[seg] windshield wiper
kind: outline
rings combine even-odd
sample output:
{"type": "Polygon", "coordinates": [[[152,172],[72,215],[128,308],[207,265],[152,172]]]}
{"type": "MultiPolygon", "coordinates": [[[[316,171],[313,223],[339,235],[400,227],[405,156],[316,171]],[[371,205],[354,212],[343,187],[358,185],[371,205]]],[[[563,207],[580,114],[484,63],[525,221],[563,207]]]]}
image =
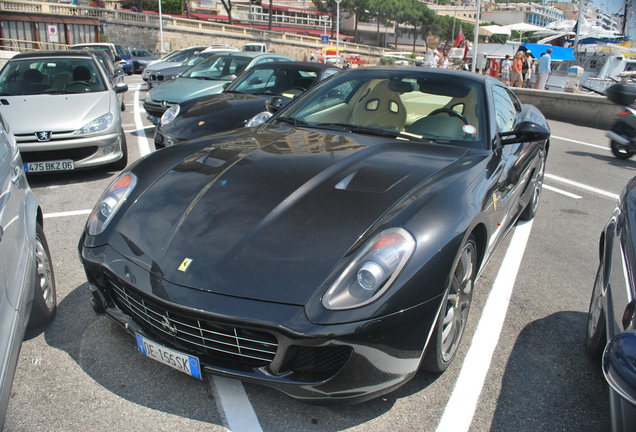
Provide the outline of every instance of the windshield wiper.
{"type": "Polygon", "coordinates": [[[327,128],[335,130],[346,131],[357,133],[362,133],[380,136],[384,136],[396,138],[402,138],[412,140],[423,141],[425,138],[430,141],[436,136],[430,135],[427,136],[419,134],[414,134],[407,132],[386,130],[388,129],[382,129],[359,125],[336,123],[321,123],[313,126],[327,128]]]}

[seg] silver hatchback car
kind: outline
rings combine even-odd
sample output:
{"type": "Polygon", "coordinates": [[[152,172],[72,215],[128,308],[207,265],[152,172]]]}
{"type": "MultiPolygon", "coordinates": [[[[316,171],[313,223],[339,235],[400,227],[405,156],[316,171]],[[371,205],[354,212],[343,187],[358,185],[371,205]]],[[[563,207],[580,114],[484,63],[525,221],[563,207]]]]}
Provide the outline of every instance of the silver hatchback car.
{"type": "Polygon", "coordinates": [[[43,229],[43,214],[36,197],[30,189],[24,173],[19,151],[7,124],[0,114],[0,182],[2,189],[0,204],[0,431],[2,427],[11,391],[12,383],[21,345],[27,326],[38,328],[52,320],[56,311],[56,288],[49,250],[43,229]]]}
{"type": "Polygon", "coordinates": [[[36,172],[70,170],[106,165],[113,170],[121,170],[127,166],[127,149],[125,137],[121,124],[121,114],[118,94],[129,90],[125,83],[113,84],[101,64],[91,52],[70,50],[24,53],[15,56],[0,70],[0,109],[13,130],[27,172],[36,172]]]}

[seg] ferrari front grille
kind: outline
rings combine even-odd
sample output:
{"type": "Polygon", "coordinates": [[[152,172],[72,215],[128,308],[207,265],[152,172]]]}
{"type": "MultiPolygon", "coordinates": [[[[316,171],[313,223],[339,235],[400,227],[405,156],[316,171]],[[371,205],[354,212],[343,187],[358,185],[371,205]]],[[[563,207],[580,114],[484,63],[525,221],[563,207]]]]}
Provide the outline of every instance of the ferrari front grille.
{"type": "Polygon", "coordinates": [[[171,310],[122,284],[109,280],[112,290],[113,299],[118,307],[153,337],[159,339],[158,342],[173,346],[175,349],[195,354],[201,358],[202,362],[215,363],[213,359],[244,363],[258,367],[270,364],[276,354],[278,347],[277,339],[272,335],[267,333],[216,322],[204,318],[187,315],[181,311],[171,310]]]}

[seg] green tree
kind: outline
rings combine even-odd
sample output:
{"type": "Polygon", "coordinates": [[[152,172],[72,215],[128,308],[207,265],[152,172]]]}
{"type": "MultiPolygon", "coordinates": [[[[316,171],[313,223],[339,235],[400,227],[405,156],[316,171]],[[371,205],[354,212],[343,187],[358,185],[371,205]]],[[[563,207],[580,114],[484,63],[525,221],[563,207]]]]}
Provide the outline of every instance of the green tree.
{"type": "Polygon", "coordinates": [[[343,9],[347,12],[354,16],[354,41],[357,42],[359,41],[358,34],[358,25],[360,20],[365,18],[368,12],[365,12],[369,9],[370,1],[372,0],[344,0],[341,4],[341,9],[343,9]]]}
{"type": "Polygon", "coordinates": [[[331,13],[332,18],[331,23],[332,21],[331,32],[331,38],[334,39],[335,27],[336,23],[337,7],[335,0],[327,0],[323,2],[322,0],[312,0],[318,11],[331,13]]]}

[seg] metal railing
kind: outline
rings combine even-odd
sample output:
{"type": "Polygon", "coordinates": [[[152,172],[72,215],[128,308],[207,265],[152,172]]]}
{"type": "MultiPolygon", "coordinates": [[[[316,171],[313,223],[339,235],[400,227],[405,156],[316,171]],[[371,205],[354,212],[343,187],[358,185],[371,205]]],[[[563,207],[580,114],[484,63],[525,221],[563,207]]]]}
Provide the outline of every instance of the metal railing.
{"type": "Polygon", "coordinates": [[[70,45],[58,43],[25,40],[10,38],[0,38],[0,50],[11,51],[27,51],[50,50],[63,50],[68,49],[70,45]]]}
{"type": "MultiPolygon", "coordinates": [[[[27,13],[48,14],[63,16],[77,16],[94,18],[106,22],[134,23],[155,26],[159,27],[159,16],[155,14],[149,14],[117,10],[65,4],[14,0],[0,0],[0,11],[27,13]]],[[[230,34],[234,36],[241,35],[250,39],[267,40],[272,43],[294,43],[315,46],[321,45],[320,38],[296,34],[254,29],[241,26],[232,26],[228,24],[172,17],[168,15],[162,15],[162,27],[167,30],[179,30],[212,32],[230,34]]],[[[364,54],[379,55],[383,52],[383,48],[340,41],[340,45],[345,51],[364,54]]],[[[335,41],[331,41],[324,46],[335,46],[335,41]]]]}

